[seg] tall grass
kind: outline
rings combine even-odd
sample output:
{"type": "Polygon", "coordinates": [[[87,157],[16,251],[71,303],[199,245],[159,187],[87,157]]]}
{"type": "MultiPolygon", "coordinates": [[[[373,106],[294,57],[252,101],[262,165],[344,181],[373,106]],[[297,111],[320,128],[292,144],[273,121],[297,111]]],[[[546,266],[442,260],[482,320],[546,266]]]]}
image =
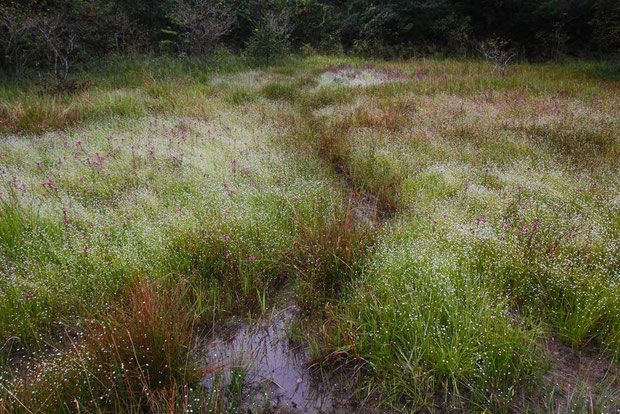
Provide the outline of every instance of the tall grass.
{"type": "Polygon", "coordinates": [[[9,379],[2,382],[0,409],[4,412],[32,412],[29,408],[38,412],[102,411],[109,410],[135,412],[147,409],[154,411],[166,411],[167,405],[181,403],[187,398],[187,386],[194,386],[200,378],[201,369],[194,357],[197,341],[195,325],[199,315],[191,304],[188,289],[178,288],[168,290],[157,287],[146,281],[138,281],[128,292],[122,302],[84,322],[81,330],[77,335],[69,333],[65,349],[59,349],[19,365],[17,374],[9,372],[9,379]]]}

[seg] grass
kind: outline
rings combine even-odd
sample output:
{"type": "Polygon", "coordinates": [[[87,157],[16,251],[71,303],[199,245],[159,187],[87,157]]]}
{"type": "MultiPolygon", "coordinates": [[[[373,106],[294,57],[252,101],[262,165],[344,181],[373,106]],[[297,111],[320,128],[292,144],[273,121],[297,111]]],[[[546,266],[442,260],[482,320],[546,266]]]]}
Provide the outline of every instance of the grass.
{"type": "Polygon", "coordinates": [[[4,369],[0,402],[1,411],[130,411],[233,410],[242,407],[243,380],[204,389],[198,378],[213,367],[201,365],[198,344],[235,315],[266,313],[275,304],[275,292],[288,285],[300,311],[311,321],[297,324],[310,335],[318,362],[346,374],[353,366],[365,375],[354,394],[378,395],[379,409],[477,411],[603,412],[618,402],[613,390],[617,379],[594,393],[584,377],[577,390],[545,383],[550,367],[546,343],[552,335],[576,351],[592,347],[615,373],[620,345],[618,222],[619,97],[617,80],[607,65],[589,62],[512,66],[505,77],[494,76],[486,62],[427,59],[390,62],[315,56],[286,60],[255,69],[236,56],[209,62],[164,58],[121,58],[75,74],[93,85],[79,93],[39,94],[37,82],[5,80],[0,85],[0,352],[4,369]]]}

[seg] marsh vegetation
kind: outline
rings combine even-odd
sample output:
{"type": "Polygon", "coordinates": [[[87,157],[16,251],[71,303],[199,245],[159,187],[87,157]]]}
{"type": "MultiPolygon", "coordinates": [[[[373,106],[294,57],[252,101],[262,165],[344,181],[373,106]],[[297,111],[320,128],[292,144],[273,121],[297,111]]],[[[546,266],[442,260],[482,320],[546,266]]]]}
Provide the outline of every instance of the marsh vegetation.
{"type": "Polygon", "coordinates": [[[238,352],[240,343],[277,335],[279,343],[263,349],[281,354],[300,349],[302,357],[285,366],[318,388],[343,390],[326,406],[314,405],[308,411],[375,412],[558,412],[611,413],[619,407],[620,294],[619,237],[620,84],[607,64],[577,61],[554,64],[515,64],[498,74],[491,63],[478,60],[413,59],[388,62],[348,57],[291,57],[256,66],[236,56],[213,59],[111,57],[104,66],[76,71],[73,77],[84,87],[52,92],[33,79],[0,83],[0,412],[228,412],[305,410],[286,401],[291,384],[275,384],[253,353],[238,352]],[[281,400],[261,399],[267,386],[281,400]],[[213,354],[228,343],[232,350],[215,359],[213,354]]]}

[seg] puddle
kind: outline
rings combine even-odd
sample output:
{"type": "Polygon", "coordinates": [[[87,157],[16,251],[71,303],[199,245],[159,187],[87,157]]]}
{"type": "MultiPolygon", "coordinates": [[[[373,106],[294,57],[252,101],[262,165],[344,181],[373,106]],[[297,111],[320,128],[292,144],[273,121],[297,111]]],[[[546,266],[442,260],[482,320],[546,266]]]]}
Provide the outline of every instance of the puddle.
{"type": "MultiPolygon", "coordinates": [[[[294,306],[280,310],[271,317],[245,324],[230,338],[217,338],[208,345],[206,354],[209,364],[221,367],[228,377],[224,380],[230,384],[232,374],[244,372],[240,407],[236,412],[251,413],[259,413],[269,409],[275,412],[298,413],[338,413],[336,393],[333,387],[313,377],[307,363],[307,353],[302,345],[291,342],[287,334],[290,324],[296,317],[294,306]]],[[[209,389],[217,380],[216,375],[220,374],[212,374],[203,380],[203,384],[209,389]]]]}

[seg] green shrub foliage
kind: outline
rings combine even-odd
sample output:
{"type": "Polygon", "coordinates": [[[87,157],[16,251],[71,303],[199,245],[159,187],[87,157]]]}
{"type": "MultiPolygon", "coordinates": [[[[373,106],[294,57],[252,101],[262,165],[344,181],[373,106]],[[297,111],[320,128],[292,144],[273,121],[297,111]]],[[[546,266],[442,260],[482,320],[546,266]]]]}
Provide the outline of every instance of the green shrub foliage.
{"type": "Polygon", "coordinates": [[[359,54],[386,57],[403,57],[422,54],[466,55],[476,53],[481,43],[489,39],[504,39],[521,59],[540,60],[555,59],[568,55],[608,56],[617,54],[620,48],[620,3],[613,0],[588,0],[576,1],[554,0],[352,0],[212,0],[209,13],[193,12],[187,0],[165,0],[156,2],[145,0],[12,0],[0,4],[0,64],[4,72],[21,72],[23,68],[42,67],[65,75],[74,63],[113,52],[160,52],[210,54],[216,49],[215,41],[237,52],[247,47],[249,56],[266,60],[290,50],[331,52],[343,50],[359,54]],[[193,37],[203,39],[201,47],[194,47],[193,37]],[[178,19],[179,10],[186,10],[187,19],[178,19]],[[218,33],[204,41],[205,33],[218,33]]]}

